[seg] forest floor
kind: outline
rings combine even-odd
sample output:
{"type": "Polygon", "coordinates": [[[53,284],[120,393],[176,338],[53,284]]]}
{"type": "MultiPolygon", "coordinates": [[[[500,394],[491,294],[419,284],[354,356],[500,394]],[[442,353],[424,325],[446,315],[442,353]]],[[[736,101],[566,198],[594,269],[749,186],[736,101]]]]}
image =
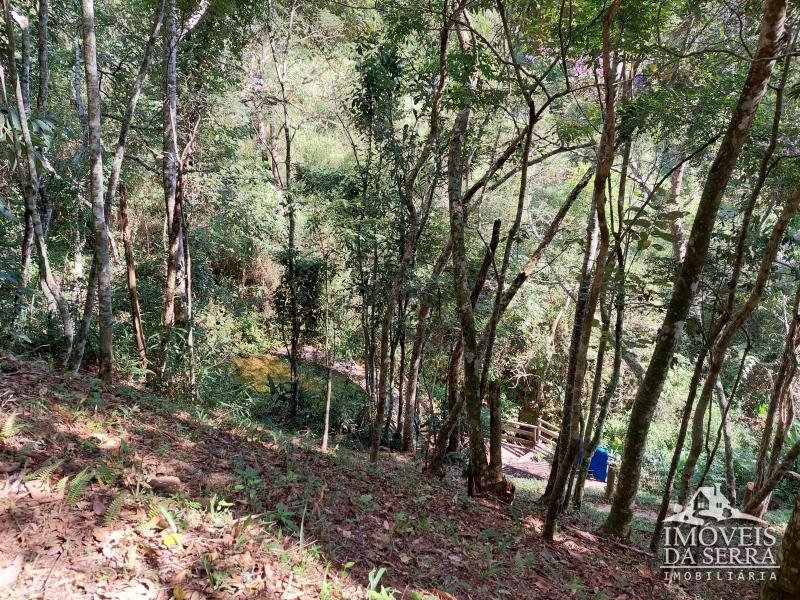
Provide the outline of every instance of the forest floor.
{"type": "Polygon", "coordinates": [[[706,582],[688,590],[664,582],[656,559],[640,549],[596,536],[592,512],[569,516],[552,544],[541,540],[542,510],[536,502],[535,479],[518,479],[518,497],[510,507],[467,496],[459,478],[431,481],[419,476],[419,463],[398,455],[382,454],[378,466],[370,465],[364,453],[339,448],[325,455],[315,449],[314,440],[266,429],[232,413],[176,404],[132,385],[104,386],[93,378],[57,373],[46,363],[0,356],[0,598],[192,599],[209,598],[377,598],[509,598],[580,599],[755,598],[758,588],[752,583],[706,582]]]}

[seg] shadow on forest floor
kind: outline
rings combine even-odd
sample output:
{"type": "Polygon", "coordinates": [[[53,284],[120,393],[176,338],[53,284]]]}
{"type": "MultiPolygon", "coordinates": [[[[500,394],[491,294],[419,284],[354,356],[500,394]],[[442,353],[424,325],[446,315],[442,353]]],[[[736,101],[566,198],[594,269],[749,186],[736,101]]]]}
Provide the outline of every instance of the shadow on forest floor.
{"type": "MultiPolygon", "coordinates": [[[[551,544],[540,539],[541,518],[534,494],[521,488],[513,507],[500,507],[485,500],[465,497],[461,481],[421,479],[418,462],[390,454],[382,455],[377,467],[368,463],[364,454],[339,449],[326,455],[316,451],[309,440],[231,421],[223,412],[190,409],[129,386],[105,387],[90,378],[54,373],[47,364],[0,355],[0,400],[4,425],[15,415],[0,448],[0,598],[312,598],[587,598],[690,598],[697,594],[727,597],[725,589],[684,590],[662,581],[654,557],[584,531],[580,515],[570,520],[551,544]],[[369,591],[370,573],[386,568],[376,588],[389,587],[385,595],[369,591]]],[[[756,597],[757,587],[737,584],[737,598],[756,597]]]]}

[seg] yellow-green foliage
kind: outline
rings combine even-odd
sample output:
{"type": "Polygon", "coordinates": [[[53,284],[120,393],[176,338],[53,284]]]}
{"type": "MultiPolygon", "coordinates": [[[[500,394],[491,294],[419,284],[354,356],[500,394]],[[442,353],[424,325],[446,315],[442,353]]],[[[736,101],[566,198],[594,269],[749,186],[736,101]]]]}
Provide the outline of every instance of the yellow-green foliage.
{"type": "Polygon", "coordinates": [[[85,468],[74,477],[67,496],[67,504],[71,506],[75,504],[83,493],[87,485],[94,477],[94,471],[88,468],[85,468]]]}
{"type": "Polygon", "coordinates": [[[17,421],[18,414],[17,411],[13,411],[5,418],[2,429],[0,429],[0,439],[7,439],[16,435],[23,428],[17,421]]]}
{"type": "Polygon", "coordinates": [[[127,499],[128,495],[126,491],[121,491],[114,499],[107,508],[104,517],[105,524],[109,525],[115,523],[119,516],[119,514],[127,499]]]}
{"type": "Polygon", "coordinates": [[[55,462],[44,466],[24,476],[24,481],[35,481],[48,482],[55,471],[64,463],[64,459],[60,459],[55,462]]]}

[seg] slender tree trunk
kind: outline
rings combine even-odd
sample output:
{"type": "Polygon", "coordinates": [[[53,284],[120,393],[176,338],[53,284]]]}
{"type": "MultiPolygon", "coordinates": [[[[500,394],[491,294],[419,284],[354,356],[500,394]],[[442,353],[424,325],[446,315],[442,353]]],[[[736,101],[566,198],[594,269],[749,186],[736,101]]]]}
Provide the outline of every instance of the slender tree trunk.
{"type": "MultiPolygon", "coordinates": [[[[62,322],[65,344],[64,361],[69,356],[74,338],[74,326],[68,302],[62,293],[60,287],[53,274],[50,263],[43,225],[37,204],[38,188],[38,177],[34,158],[35,152],[28,124],[28,116],[24,106],[22,87],[16,71],[14,42],[12,21],[7,0],[2,1],[3,6],[7,43],[8,69],[15,88],[16,103],[19,115],[22,140],[26,150],[25,171],[22,177],[23,196],[26,202],[26,212],[30,215],[34,236],[34,243],[39,261],[40,274],[56,303],[62,322]]],[[[16,147],[17,143],[16,130],[12,127],[12,136],[16,147]]],[[[4,103],[9,105],[5,92],[5,84],[3,84],[4,103]]]]}
{"type": "Polygon", "coordinates": [[[182,219],[180,201],[177,193],[178,183],[177,94],[177,64],[178,42],[176,0],[166,0],[163,18],[163,66],[165,86],[163,105],[163,183],[165,202],[167,245],[167,265],[164,298],[164,312],[160,359],[157,374],[160,380],[165,379],[171,335],[176,322],[181,314],[181,308],[177,307],[176,296],[183,293],[183,286],[181,225],[182,219]]]}
{"type": "Polygon", "coordinates": [[[377,399],[376,412],[372,430],[370,457],[371,462],[377,462],[381,435],[381,427],[383,423],[385,407],[391,395],[391,388],[389,376],[391,358],[390,345],[390,335],[391,325],[401,288],[405,281],[406,271],[412,260],[416,250],[417,216],[411,200],[412,206],[408,210],[409,214],[403,252],[393,284],[386,301],[381,327],[381,336],[378,351],[379,363],[377,399]]]}
{"type": "MultiPolygon", "coordinates": [[[[610,401],[616,387],[619,374],[617,361],[621,359],[619,336],[621,334],[620,307],[624,305],[624,282],[625,276],[624,257],[620,244],[620,234],[615,233],[615,251],[610,260],[611,264],[615,260],[619,262],[616,272],[618,295],[622,292],[622,301],[617,300],[617,323],[620,327],[615,327],[615,344],[614,371],[612,375],[613,387],[609,396],[607,387],[603,397],[602,406],[598,407],[606,349],[609,336],[611,317],[610,312],[603,309],[605,294],[602,294],[600,302],[601,326],[589,411],[586,421],[586,427],[580,436],[580,455],[582,459],[580,464],[576,464],[570,479],[565,504],[569,504],[572,494],[574,477],[578,480],[575,487],[574,505],[578,510],[581,506],[585,482],[588,475],[589,463],[600,442],[602,430],[610,401]],[[592,435],[595,427],[600,434],[592,435]],[[598,416],[598,409],[602,416],[602,421],[598,416]]],[[[627,185],[627,178],[632,142],[629,137],[623,145],[622,159],[617,196],[617,211],[620,216],[619,226],[621,231],[627,185]]],[[[623,93],[628,100],[631,96],[631,85],[627,79],[623,84],[623,93]]],[[[611,190],[609,180],[609,196],[611,190]]]]}
{"type": "MultiPolygon", "coordinates": [[[[460,375],[464,352],[463,338],[459,337],[450,355],[448,366],[448,414],[437,435],[434,446],[434,450],[425,469],[426,473],[439,476],[443,474],[443,466],[446,455],[452,449],[451,442],[457,427],[466,398],[460,380],[460,375]]],[[[497,219],[494,223],[491,238],[475,280],[469,300],[471,307],[475,306],[486,281],[490,269],[494,262],[495,255],[499,242],[501,222],[497,219]]]]}
{"type": "Polygon", "coordinates": [[[785,339],[780,368],[770,398],[756,462],[756,472],[753,481],[748,484],[743,500],[743,510],[748,513],[760,517],[765,513],[772,490],[784,474],[780,473],[773,481],[778,466],[777,462],[783,447],[784,440],[783,425],[789,415],[785,409],[786,405],[792,406],[793,398],[790,390],[797,368],[796,352],[800,342],[800,284],[796,289],[792,310],[792,317],[785,339]],[[778,430],[773,438],[776,417],[779,421],[778,430]]]}
{"type": "Polygon", "coordinates": [[[647,371],[633,402],[613,504],[603,528],[606,532],[625,537],[629,535],[647,436],[654,412],[693,298],[698,280],[706,261],[710,241],[719,205],[737,161],[753,118],[768,85],[774,62],[771,58],[776,56],[783,41],[786,10],[786,0],[766,0],[758,46],[739,99],[715,159],[710,168],[701,196],[688,242],[686,256],[677,276],[664,321],[660,329],[647,371]]]}
{"type": "MultiPolygon", "coordinates": [[[[682,219],[679,215],[670,220],[670,229],[672,236],[672,241],[673,259],[676,265],[680,265],[683,261],[686,251],[686,241],[684,232],[682,219]]],[[[679,167],[674,171],[671,177],[671,184],[669,192],[669,199],[668,210],[675,212],[679,212],[683,209],[680,198],[682,193],[684,173],[686,163],[681,163],[679,167]]]]}
{"type": "MultiPolygon", "coordinates": [[[[107,188],[104,209],[106,228],[111,221],[111,213],[114,199],[119,185],[127,139],[141,92],[155,52],[155,48],[163,22],[165,0],[161,0],[152,25],[138,74],[130,90],[126,110],[121,123],[107,188]]],[[[91,323],[97,286],[97,270],[96,261],[93,255],[89,278],[86,288],[87,297],[84,306],[84,310],[77,338],[70,361],[70,369],[79,370],[82,361],[87,338],[91,323]]],[[[76,109],[80,120],[88,138],[88,118],[83,107],[80,92],[80,79],[78,69],[76,66],[76,109]]],[[[79,47],[75,45],[76,59],[79,63],[80,56],[79,47]]],[[[83,150],[80,150],[75,159],[77,162],[83,150]]]]}
{"type": "MultiPolygon", "coordinates": [[[[456,407],[463,407],[462,395],[463,397],[462,384],[463,382],[461,377],[463,357],[463,344],[459,336],[452,349],[448,361],[447,384],[447,400],[448,416],[454,413],[459,414],[460,410],[456,411],[456,407]]],[[[460,433],[458,424],[460,419],[456,416],[454,424],[451,428],[447,443],[447,452],[457,452],[460,444],[460,433]]]]}
{"type": "MultiPolygon", "coordinates": [[[[406,355],[405,344],[405,330],[406,308],[404,306],[400,327],[400,338],[399,345],[400,349],[398,375],[397,381],[398,395],[398,402],[397,425],[395,433],[395,440],[402,440],[404,422],[403,417],[404,403],[404,396],[408,393],[404,383],[406,355]]],[[[407,298],[405,303],[407,305],[407,298]]]]}
{"type": "Polygon", "coordinates": [[[142,323],[141,312],[138,297],[135,264],[132,241],[132,231],[127,210],[127,198],[125,186],[119,185],[119,200],[120,226],[122,230],[127,276],[127,284],[131,308],[131,317],[135,341],[142,369],[146,369],[148,362],[146,345],[142,323]]]}
{"type": "Polygon", "coordinates": [[[428,333],[428,327],[432,311],[434,296],[431,290],[446,267],[450,257],[452,246],[449,242],[442,251],[436,261],[428,285],[420,295],[417,313],[417,321],[411,355],[410,355],[406,387],[405,400],[403,439],[403,452],[413,452],[413,420],[417,400],[419,376],[421,371],[424,348],[428,333]]]}
{"type": "Polygon", "coordinates": [[[752,313],[756,309],[765,290],[772,270],[772,266],[789,223],[800,205],[800,189],[796,189],[790,196],[785,203],[778,219],[774,226],[761,261],[755,285],[746,302],[730,320],[720,334],[711,352],[711,361],[695,412],[692,431],[692,442],[682,474],[678,502],[684,506],[689,496],[694,469],[703,449],[704,435],[704,417],[709,406],[730,346],[738,332],[752,313]]]}
{"type": "Polygon", "coordinates": [[[593,320],[604,279],[609,245],[609,230],[606,218],[606,185],[613,167],[615,139],[615,102],[614,77],[612,63],[610,33],[621,0],[614,0],[607,9],[603,19],[603,45],[602,58],[604,81],[604,103],[603,130],[598,151],[597,168],[593,185],[593,205],[596,211],[599,228],[599,244],[593,276],[580,326],[580,337],[575,358],[574,381],[568,382],[567,389],[571,396],[569,400],[565,399],[565,409],[570,411],[569,424],[564,441],[565,447],[550,497],[542,536],[551,541],[555,533],[556,519],[563,509],[569,475],[576,461],[580,443],[580,421],[582,413],[582,390],[587,364],[587,354],[591,336],[593,320]]]}
{"type": "MultiPolygon", "coordinates": [[[[188,366],[188,381],[191,400],[196,400],[197,396],[195,355],[192,287],[193,283],[193,277],[190,244],[190,236],[186,216],[186,211],[182,210],[183,254],[185,269],[184,285],[185,303],[186,346],[188,366]]],[[[186,192],[186,176],[183,172],[180,176],[180,193],[183,197],[186,192]]],[[[181,207],[184,207],[184,200],[181,200],[181,207]]]]}
{"type": "MultiPolygon", "coordinates": [[[[45,114],[47,107],[47,98],[49,82],[48,47],[47,49],[49,10],[48,0],[40,0],[38,8],[38,42],[37,47],[39,74],[39,85],[37,99],[37,108],[40,114],[45,114]]],[[[31,217],[26,208],[24,221],[25,225],[21,250],[21,274],[18,284],[15,305],[12,315],[12,328],[16,327],[18,320],[26,308],[27,290],[30,284],[30,274],[34,232],[31,217]]],[[[40,177],[40,193],[42,188],[40,177]]]]}
{"type": "Polygon", "coordinates": [[[598,242],[597,237],[597,226],[595,206],[592,202],[590,209],[586,230],[586,242],[576,298],[575,310],[568,354],[567,369],[563,410],[559,427],[559,435],[554,452],[552,464],[546,487],[541,500],[543,502],[548,501],[554,488],[559,468],[563,461],[566,450],[571,412],[572,386],[575,379],[576,362],[578,354],[577,349],[579,344],[583,318],[591,284],[591,274],[595,262],[598,242]]]}
{"type": "Polygon", "coordinates": [[[91,163],[90,172],[90,190],[93,219],[94,239],[94,253],[97,264],[97,281],[100,331],[99,378],[109,385],[112,381],[113,373],[113,314],[111,285],[110,244],[104,206],[103,174],[99,77],[98,72],[94,9],[93,0],[82,0],[82,19],[84,59],[88,102],[89,150],[91,163]]]}
{"type": "Polygon", "coordinates": [[[680,428],[676,439],[670,466],[664,486],[660,507],[650,545],[651,550],[656,551],[660,542],[660,537],[663,527],[663,523],[669,509],[673,485],[677,471],[691,418],[695,400],[699,388],[709,347],[705,344],[696,358],[692,378],[689,385],[689,394],[683,410],[680,428]]]}
{"type": "Polygon", "coordinates": [[[321,446],[321,451],[324,453],[328,451],[330,420],[330,416],[332,393],[332,378],[333,366],[335,359],[334,351],[335,341],[335,332],[332,332],[330,310],[331,312],[330,280],[330,276],[328,260],[328,255],[323,249],[324,263],[324,286],[325,302],[324,319],[325,335],[324,342],[326,361],[325,406],[324,419],[321,446]]]}
{"type": "MultiPolygon", "coordinates": [[[[718,381],[715,387],[715,394],[719,407],[721,418],[720,431],[724,441],[724,452],[726,483],[726,496],[733,506],[737,505],[737,490],[735,473],[732,436],[729,413],[730,409],[730,404],[733,400],[734,394],[731,394],[731,398],[726,398],[724,389],[721,381],[718,381]]],[[[710,468],[718,446],[715,445],[707,462],[701,481],[701,486],[710,468]]]]}
{"type": "MultiPolygon", "coordinates": [[[[389,330],[394,313],[406,276],[406,272],[414,258],[419,236],[419,219],[414,200],[414,190],[420,172],[430,156],[439,132],[440,104],[446,80],[446,56],[450,25],[449,15],[443,14],[444,20],[439,31],[439,62],[437,87],[432,102],[429,120],[429,130],[419,154],[402,181],[400,195],[404,203],[407,218],[405,239],[403,245],[403,251],[391,290],[387,299],[382,320],[379,350],[379,364],[376,415],[373,423],[370,456],[371,463],[377,461],[380,442],[380,428],[387,397],[390,392],[387,380],[389,361],[389,330]]],[[[461,8],[456,8],[456,14],[460,12],[461,8]]]]}
{"type": "MultiPolygon", "coordinates": [[[[477,493],[488,489],[490,482],[481,419],[482,399],[481,392],[482,358],[479,349],[475,319],[470,300],[465,235],[465,228],[467,213],[463,195],[465,139],[472,110],[470,102],[467,98],[456,113],[452,131],[447,163],[449,217],[452,246],[452,262],[455,306],[464,345],[464,400],[466,405],[468,429],[470,444],[470,468],[477,493]]],[[[470,76],[469,87],[473,89],[477,86],[477,78],[474,72],[470,76]]],[[[463,45],[467,45],[464,32],[458,31],[463,45]]]]}
{"type": "Polygon", "coordinates": [[[491,481],[501,481],[503,476],[502,471],[502,421],[500,399],[501,389],[499,380],[493,380],[487,386],[486,396],[489,405],[490,419],[490,452],[489,469],[491,481]]]}
{"type": "Polygon", "coordinates": [[[584,462],[578,476],[573,503],[576,508],[581,508],[586,479],[588,475],[589,460],[599,446],[601,441],[605,422],[620,379],[622,356],[622,341],[624,321],[625,291],[624,285],[625,275],[624,265],[618,265],[616,303],[616,314],[613,364],[611,377],[606,386],[599,407],[593,434],[584,454],[584,462]]]}
{"type": "Polygon", "coordinates": [[[12,15],[20,28],[21,36],[21,60],[19,73],[20,83],[22,87],[22,91],[23,103],[26,113],[30,114],[30,76],[31,54],[31,42],[29,21],[27,15],[20,12],[16,12],[12,15]]]}

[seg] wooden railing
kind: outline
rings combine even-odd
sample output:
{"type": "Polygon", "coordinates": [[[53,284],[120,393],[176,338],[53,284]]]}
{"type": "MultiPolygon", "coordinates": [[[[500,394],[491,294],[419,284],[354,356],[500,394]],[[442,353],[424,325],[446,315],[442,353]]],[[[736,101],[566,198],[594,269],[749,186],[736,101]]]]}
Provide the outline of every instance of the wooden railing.
{"type": "Polygon", "coordinates": [[[559,432],[556,426],[541,418],[538,418],[536,424],[525,423],[506,419],[503,423],[503,439],[508,442],[513,444],[530,447],[551,443],[555,444],[558,438],[559,432]]]}

